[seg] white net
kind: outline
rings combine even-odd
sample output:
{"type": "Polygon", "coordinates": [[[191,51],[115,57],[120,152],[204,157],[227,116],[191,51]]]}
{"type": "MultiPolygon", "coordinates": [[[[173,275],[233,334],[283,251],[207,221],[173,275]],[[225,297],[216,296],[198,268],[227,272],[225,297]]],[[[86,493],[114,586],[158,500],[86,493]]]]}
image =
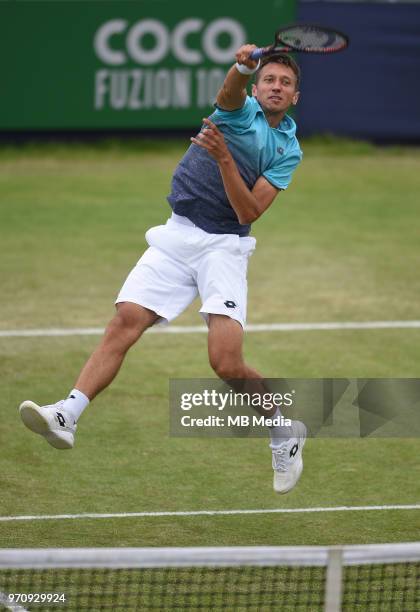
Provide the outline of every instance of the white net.
{"type": "Polygon", "coordinates": [[[243,547],[221,548],[128,548],[76,549],[24,549],[0,550],[0,610],[19,612],[36,610],[49,611],[70,610],[95,612],[101,610],[127,611],[166,610],[170,611],[199,610],[216,610],[268,612],[273,610],[350,611],[365,610],[413,612],[420,610],[420,543],[359,546],[329,547],[243,547]]]}

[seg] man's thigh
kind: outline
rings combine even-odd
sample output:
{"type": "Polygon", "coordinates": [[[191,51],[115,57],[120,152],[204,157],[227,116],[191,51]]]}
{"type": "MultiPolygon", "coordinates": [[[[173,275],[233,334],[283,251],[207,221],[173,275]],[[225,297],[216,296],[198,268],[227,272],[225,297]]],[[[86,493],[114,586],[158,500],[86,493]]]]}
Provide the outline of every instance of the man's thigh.
{"type": "Polygon", "coordinates": [[[201,259],[197,271],[197,284],[202,303],[201,313],[208,323],[210,314],[224,315],[240,323],[243,328],[246,322],[247,300],[247,273],[248,259],[256,242],[251,238],[249,244],[242,242],[243,249],[238,248],[230,250],[219,249],[205,253],[201,259]]]}
{"type": "Polygon", "coordinates": [[[238,321],[223,315],[213,314],[209,314],[209,320],[208,325],[209,329],[208,338],[208,349],[210,362],[212,365],[224,358],[234,361],[242,362],[242,352],[244,331],[238,321]]]}
{"type": "Polygon", "coordinates": [[[190,268],[154,246],[149,247],[129,274],[117,298],[116,303],[131,302],[143,306],[159,315],[159,322],[164,321],[168,322],[176,318],[197,296],[197,286],[190,268]]]}

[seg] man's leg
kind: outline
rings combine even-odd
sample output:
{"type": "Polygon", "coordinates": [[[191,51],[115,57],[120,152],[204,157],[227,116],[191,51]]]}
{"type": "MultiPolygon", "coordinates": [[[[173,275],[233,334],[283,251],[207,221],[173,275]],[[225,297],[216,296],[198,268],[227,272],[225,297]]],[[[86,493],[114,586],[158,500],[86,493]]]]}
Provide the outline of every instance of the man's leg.
{"type": "MultiPolygon", "coordinates": [[[[269,392],[264,384],[264,380],[261,374],[251,367],[246,364],[243,358],[243,338],[244,334],[243,329],[239,322],[223,315],[209,314],[209,324],[208,347],[210,364],[215,372],[221,379],[232,382],[232,386],[236,385],[234,380],[249,381],[246,391],[250,393],[259,393],[262,395],[269,392]]],[[[259,407],[255,407],[259,413],[268,418],[273,417],[277,409],[275,405],[272,409],[259,409],[259,407]]],[[[244,391],[243,384],[240,391],[244,391]]]]}
{"type": "MultiPolygon", "coordinates": [[[[257,393],[264,393],[265,391],[261,374],[251,367],[246,364],[243,358],[243,329],[239,322],[227,316],[214,314],[209,314],[209,328],[208,343],[209,361],[211,366],[215,372],[222,380],[231,381],[234,386],[236,380],[249,380],[253,391],[257,393]]],[[[263,415],[267,417],[273,416],[275,410],[264,410],[263,415]]]]}
{"type": "Polygon", "coordinates": [[[75,387],[70,393],[67,399],[48,406],[39,406],[31,401],[24,401],[20,407],[20,414],[25,425],[34,432],[44,436],[51,445],[61,449],[73,447],[76,424],[81,414],[88,404],[96,395],[110,384],[118,372],[125,356],[130,347],[139,339],[143,332],[155,322],[158,317],[154,312],[136,304],[128,302],[122,302],[117,305],[117,312],[107,327],[103,339],[83,368],[76,382],[75,387]]]}
{"type": "Polygon", "coordinates": [[[117,312],[108,325],[102,340],[83,368],[76,382],[75,387],[91,400],[112,382],[119,370],[126,354],[131,346],[140,338],[144,331],[158,319],[158,315],[152,311],[133,303],[125,302],[117,304],[117,312]]]}
{"type": "MultiPolygon", "coordinates": [[[[217,375],[224,380],[228,381],[235,390],[235,379],[241,379],[239,392],[257,393],[262,395],[269,392],[264,383],[263,377],[254,369],[248,366],[243,359],[243,327],[236,321],[224,315],[209,314],[208,352],[210,364],[217,375]]],[[[302,457],[302,450],[306,436],[306,427],[298,421],[292,421],[292,427],[278,425],[268,428],[270,435],[273,454],[274,486],[275,491],[279,493],[285,493],[294,487],[301,474],[303,466],[302,457]]],[[[267,418],[276,418],[281,419],[281,413],[275,405],[269,410],[263,409],[261,400],[261,407],[256,409],[267,418]]]]}
{"type": "Polygon", "coordinates": [[[243,329],[239,322],[227,316],[214,314],[209,314],[209,323],[208,346],[209,358],[210,364],[217,375],[223,380],[232,379],[260,379],[263,377],[256,370],[250,367],[244,362],[242,349],[243,345],[243,329]]]}

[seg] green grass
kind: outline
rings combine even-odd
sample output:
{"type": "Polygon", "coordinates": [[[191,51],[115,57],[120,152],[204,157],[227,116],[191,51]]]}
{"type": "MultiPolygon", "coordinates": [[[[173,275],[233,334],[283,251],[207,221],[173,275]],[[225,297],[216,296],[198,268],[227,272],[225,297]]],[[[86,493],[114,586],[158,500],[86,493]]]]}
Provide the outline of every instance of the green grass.
{"type": "MultiPolygon", "coordinates": [[[[278,497],[272,492],[270,458],[267,442],[261,439],[189,439],[168,437],[168,379],[211,377],[204,335],[146,335],[130,353],[118,378],[81,417],[75,450],[60,453],[22,427],[16,408],[27,397],[46,404],[66,394],[98,339],[91,337],[1,339],[1,477],[0,516],[95,512],[106,513],[170,510],[281,508],[350,505],[410,504],[420,502],[419,443],[418,439],[310,439],[305,448],[305,469],[299,485],[289,495],[278,497]]],[[[164,222],[169,213],[165,200],[174,168],[185,146],[179,143],[108,143],[100,145],[58,145],[6,147],[0,150],[2,329],[104,326],[113,313],[113,300],[126,275],[145,247],[144,233],[149,226],[164,222]]],[[[420,277],[418,177],[419,149],[378,149],[363,143],[317,141],[304,144],[305,159],[291,186],[254,227],[258,248],[250,263],[249,322],[353,321],[419,319],[420,277]]],[[[253,545],[332,544],[418,540],[418,511],[378,511],[371,512],[103,519],[97,520],[0,522],[0,547],[61,546],[253,545]]],[[[245,348],[248,361],[268,377],[417,377],[420,354],[420,329],[248,334],[245,348]]],[[[199,324],[197,302],[177,320],[179,324],[199,324]]]]}

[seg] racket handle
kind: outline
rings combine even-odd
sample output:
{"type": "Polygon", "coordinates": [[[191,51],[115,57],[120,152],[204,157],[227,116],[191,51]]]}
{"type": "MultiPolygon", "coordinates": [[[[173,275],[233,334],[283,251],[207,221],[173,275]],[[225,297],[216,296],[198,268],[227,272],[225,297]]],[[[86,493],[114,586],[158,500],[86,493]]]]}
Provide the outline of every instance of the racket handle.
{"type": "Polygon", "coordinates": [[[265,48],[257,48],[250,54],[249,58],[256,61],[258,60],[263,56],[266,50],[265,48]]]}

